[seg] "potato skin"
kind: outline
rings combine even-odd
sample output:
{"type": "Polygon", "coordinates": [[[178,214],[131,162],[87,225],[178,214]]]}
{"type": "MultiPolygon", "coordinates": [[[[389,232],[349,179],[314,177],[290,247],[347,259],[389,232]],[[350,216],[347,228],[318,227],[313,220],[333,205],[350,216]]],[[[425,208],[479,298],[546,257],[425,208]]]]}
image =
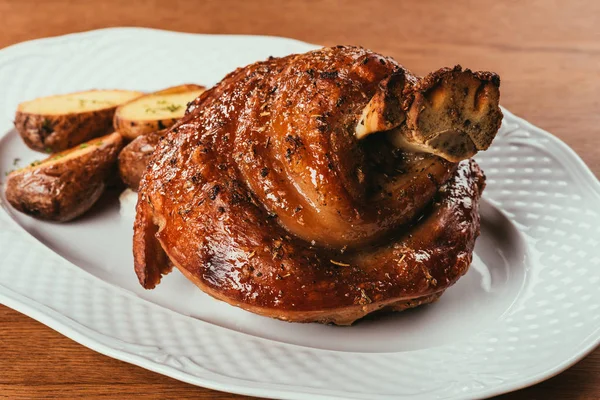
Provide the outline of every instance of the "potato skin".
{"type": "Polygon", "coordinates": [[[169,118],[160,120],[142,121],[131,121],[122,119],[115,115],[113,124],[114,130],[120,133],[126,140],[133,140],[137,137],[168,128],[174,125],[180,118],[169,118]]]}
{"type": "Polygon", "coordinates": [[[167,131],[162,129],[162,131],[152,132],[139,136],[123,148],[119,155],[118,160],[119,173],[124,183],[133,190],[137,191],[142,176],[145,171],[154,150],[167,131]]]}
{"type": "Polygon", "coordinates": [[[123,143],[123,138],[115,136],[111,141],[101,145],[92,151],[76,157],[46,165],[42,164],[36,167],[16,171],[9,174],[6,189],[6,198],[11,205],[19,211],[40,219],[62,222],[71,220],[81,215],[91,208],[103,192],[108,178],[114,166],[123,143]]]}
{"type": "Polygon", "coordinates": [[[34,150],[50,153],[60,152],[99,136],[104,135],[112,131],[112,122],[116,109],[116,107],[86,112],[60,115],[47,115],[33,114],[17,111],[14,123],[16,129],[27,146],[34,150]]]}

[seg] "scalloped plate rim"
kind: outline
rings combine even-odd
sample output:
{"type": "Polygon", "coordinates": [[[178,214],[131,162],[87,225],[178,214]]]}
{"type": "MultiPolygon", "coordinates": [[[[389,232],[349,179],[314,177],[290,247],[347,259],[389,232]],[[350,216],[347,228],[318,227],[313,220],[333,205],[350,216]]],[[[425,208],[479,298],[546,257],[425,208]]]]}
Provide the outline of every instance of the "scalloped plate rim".
{"type": "MultiPolygon", "coordinates": [[[[37,301],[15,292],[0,283],[0,303],[5,305],[34,319],[69,338],[97,352],[191,384],[227,392],[272,398],[304,399],[308,394],[313,398],[346,398],[348,393],[334,394],[326,394],[321,389],[271,383],[255,382],[213,373],[222,379],[209,378],[184,372],[173,367],[155,362],[136,354],[112,347],[81,332],[90,329],[37,301]]],[[[576,353],[538,374],[519,380],[508,381],[498,386],[476,393],[485,397],[498,395],[530,386],[550,378],[564,371],[592,352],[600,343],[600,326],[581,342],[576,353]]],[[[13,53],[28,51],[28,47],[50,42],[118,31],[132,31],[139,32],[148,31],[190,36],[252,38],[274,39],[293,42],[305,45],[309,44],[298,40],[277,36],[257,35],[197,34],[149,28],[120,27],[100,29],[26,41],[0,49],[0,61],[13,53]]],[[[548,138],[558,146],[561,152],[575,163],[576,171],[586,180],[594,194],[600,198],[600,182],[579,156],[564,142],[555,136],[502,108],[506,119],[513,119],[529,129],[548,138]]],[[[135,298],[151,306],[160,308],[171,313],[179,314],[166,308],[136,296],[124,289],[103,281],[99,278],[69,262],[64,260],[94,280],[135,298]]],[[[5,209],[6,205],[0,202],[1,213],[7,217],[2,221],[8,221],[27,235],[29,239],[53,253],[29,233],[26,229],[11,218],[5,209]]],[[[273,341],[222,327],[216,327],[242,335],[250,336],[258,340],[273,341]]],[[[319,352],[336,352],[338,351],[318,349],[319,352]]],[[[388,396],[376,394],[375,398],[385,398],[388,396]]],[[[298,345],[283,343],[287,346],[304,347],[298,345]]],[[[0,136],[4,137],[9,131],[4,131],[0,136]]],[[[208,322],[197,320],[202,323],[215,326],[208,322]]],[[[99,336],[111,337],[95,332],[99,336]]]]}

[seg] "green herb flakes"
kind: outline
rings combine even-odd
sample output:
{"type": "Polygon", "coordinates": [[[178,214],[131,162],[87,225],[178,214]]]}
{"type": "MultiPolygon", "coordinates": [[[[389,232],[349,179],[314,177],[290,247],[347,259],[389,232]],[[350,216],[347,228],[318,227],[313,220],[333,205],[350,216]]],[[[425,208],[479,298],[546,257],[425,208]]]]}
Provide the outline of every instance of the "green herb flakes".
{"type": "Polygon", "coordinates": [[[164,108],[171,112],[174,112],[178,110],[183,106],[180,105],[172,104],[164,108]]]}

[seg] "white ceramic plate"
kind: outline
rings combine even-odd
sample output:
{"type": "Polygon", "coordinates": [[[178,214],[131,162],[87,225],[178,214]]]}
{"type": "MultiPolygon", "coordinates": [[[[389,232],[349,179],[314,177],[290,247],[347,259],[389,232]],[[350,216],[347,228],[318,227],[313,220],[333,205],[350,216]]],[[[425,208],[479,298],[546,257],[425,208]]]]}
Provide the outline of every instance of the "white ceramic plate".
{"type": "MultiPolygon", "coordinates": [[[[133,272],[131,250],[131,218],[120,215],[117,197],[106,196],[91,212],[73,223],[59,224],[41,222],[15,212],[4,202],[0,214],[0,302],[44,323],[71,338],[99,352],[190,383],[224,391],[274,398],[458,399],[487,397],[530,385],[563,371],[590,352],[600,342],[600,184],[576,154],[558,139],[505,111],[505,121],[492,149],[477,156],[489,179],[482,206],[482,231],[471,270],[435,304],[345,327],[285,323],[257,316],[209,298],[175,271],[154,291],[143,291],[133,272]]],[[[268,37],[196,35],[130,28],[95,31],[23,43],[0,51],[0,177],[13,168],[16,156],[22,165],[42,156],[26,149],[11,125],[17,103],[39,96],[93,88],[116,88],[150,90],[193,81],[211,86],[232,69],[266,57],[308,51],[315,46],[288,39],[268,37]]]]}

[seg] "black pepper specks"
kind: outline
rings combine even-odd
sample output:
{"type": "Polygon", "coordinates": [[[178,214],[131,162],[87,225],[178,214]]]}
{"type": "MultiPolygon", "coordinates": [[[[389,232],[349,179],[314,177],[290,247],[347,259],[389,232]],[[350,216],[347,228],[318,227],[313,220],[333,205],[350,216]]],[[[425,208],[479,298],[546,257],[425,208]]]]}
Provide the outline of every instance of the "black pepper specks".
{"type": "Polygon", "coordinates": [[[285,155],[286,159],[291,160],[292,155],[300,148],[303,147],[303,143],[301,138],[298,136],[288,135],[284,138],[286,142],[291,145],[291,147],[286,149],[286,153],[285,155]]]}
{"type": "Polygon", "coordinates": [[[214,201],[218,195],[218,192],[219,194],[221,188],[220,187],[219,185],[214,185],[210,192],[209,198],[214,201]]]}
{"type": "Polygon", "coordinates": [[[320,74],[320,78],[325,79],[334,79],[338,77],[338,72],[336,71],[327,71],[325,72],[321,72],[320,74]]]}
{"type": "Polygon", "coordinates": [[[439,186],[439,185],[434,176],[430,173],[427,174],[429,180],[437,187],[439,186]]]}

